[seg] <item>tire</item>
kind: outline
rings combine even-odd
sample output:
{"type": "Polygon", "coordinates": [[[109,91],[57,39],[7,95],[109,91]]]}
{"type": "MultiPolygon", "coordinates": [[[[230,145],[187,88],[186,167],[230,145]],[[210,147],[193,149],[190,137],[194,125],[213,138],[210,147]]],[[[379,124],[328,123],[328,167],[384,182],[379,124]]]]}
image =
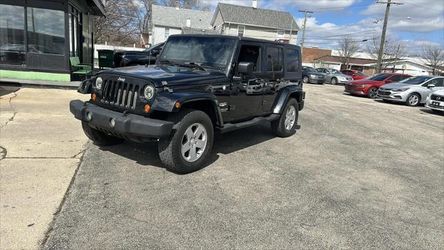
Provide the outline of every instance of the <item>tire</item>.
{"type": "Polygon", "coordinates": [[[214,130],[212,122],[209,116],[204,112],[197,110],[184,110],[178,114],[178,116],[172,118],[177,122],[176,125],[177,129],[168,138],[160,139],[158,145],[158,150],[159,156],[162,162],[169,171],[180,174],[190,173],[198,170],[202,168],[207,160],[213,146],[214,134],[214,130]],[[189,150],[182,150],[188,146],[189,150]]]}
{"type": "Polygon", "coordinates": [[[374,87],[371,87],[368,91],[368,92],[367,96],[372,99],[373,99],[377,98],[377,94],[378,88],[374,87]]]}
{"type": "Polygon", "coordinates": [[[307,76],[303,76],[302,80],[304,84],[305,83],[309,83],[309,77],[307,76]]]}
{"type": "Polygon", "coordinates": [[[298,118],[298,103],[295,99],[291,98],[288,102],[279,119],[274,121],[271,123],[272,129],[275,134],[280,137],[287,137],[291,136],[296,133],[297,124],[298,118]],[[292,124],[290,125],[286,123],[287,117],[287,113],[292,111],[290,110],[293,109],[294,111],[294,116],[292,124]],[[290,126],[286,126],[286,124],[288,125],[290,126]]]}
{"type": "Polygon", "coordinates": [[[82,126],[83,130],[86,135],[95,145],[102,146],[109,146],[119,144],[125,141],[124,140],[124,139],[119,138],[109,135],[90,127],[86,122],[82,122],[82,126]]]}
{"type": "Polygon", "coordinates": [[[415,106],[419,105],[421,99],[420,95],[416,93],[413,93],[409,95],[406,100],[406,104],[409,106],[415,106]]]}
{"type": "Polygon", "coordinates": [[[338,83],[338,81],[336,77],[331,78],[331,82],[330,80],[331,85],[337,85],[338,83]]]}

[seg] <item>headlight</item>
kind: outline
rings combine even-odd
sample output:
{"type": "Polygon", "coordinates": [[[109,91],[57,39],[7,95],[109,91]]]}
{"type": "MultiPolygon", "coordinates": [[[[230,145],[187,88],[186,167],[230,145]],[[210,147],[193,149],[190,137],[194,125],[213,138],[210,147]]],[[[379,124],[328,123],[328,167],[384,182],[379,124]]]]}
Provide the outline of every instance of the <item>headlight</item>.
{"type": "Polygon", "coordinates": [[[310,74],[310,77],[315,78],[319,77],[318,76],[313,74],[310,74]]]}
{"type": "Polygon", "coordinates": [[[407,90],[410,88],[401,88],[399,89],[394,89],[391,91],[398,92],[402,92],[407,90]]]}
{"type": "Polygon", "coordinates": [[[145,96],[146,100],[149,100],[153,98],[155,91],[154,87],[150,85],[147,85],[144,89],[144,98],[145,96]]]}
{"type": "Polygon", "coordinates": [[[97,77],[95,82],[94,87],[97,89],[101,89],[102,87],[103,79],[101,77],[97,77]]]}

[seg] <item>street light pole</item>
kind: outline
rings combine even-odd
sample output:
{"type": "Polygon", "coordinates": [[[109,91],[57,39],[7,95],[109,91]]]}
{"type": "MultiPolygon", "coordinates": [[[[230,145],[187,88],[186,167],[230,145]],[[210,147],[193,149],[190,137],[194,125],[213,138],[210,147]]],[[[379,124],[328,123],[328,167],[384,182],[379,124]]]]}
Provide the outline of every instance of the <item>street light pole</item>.
{"type": "Polygon", "coordinates": [[[391,5],[394,4],[400,5],[403,3],[399,3],[391,2],[391,0],[387,0],[387,2],[376,2],[379,3],[386,4],[386,7],[384,20],[382,32],[381,37],[380,45],[378,53],[377,68],[377,73],[380,73],[382,69],[382,58],[384,53],[384,49],[386,34],[387,25],[388,21],[389,14],[391,5]]]}

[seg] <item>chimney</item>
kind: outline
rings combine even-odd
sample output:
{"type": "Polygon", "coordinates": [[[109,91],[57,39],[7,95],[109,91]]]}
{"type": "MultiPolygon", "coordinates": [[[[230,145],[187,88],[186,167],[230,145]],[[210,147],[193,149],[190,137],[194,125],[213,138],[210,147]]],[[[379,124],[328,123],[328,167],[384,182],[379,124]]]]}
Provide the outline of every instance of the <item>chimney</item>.
{"type": "Polygon", "coordinates": [[[191,22],[190,18],[187,18],[186,23],[186,27],[190,28],[191,26],[191,22]]]}
{"type": "Polygon", "coordinates": [[[257,8],[258,7],[257,4],[258,6],[258,1],[256,0],[252,0],[252,6],[253,8],[257,8]]]}
{"type": "Polygon", "coordinates": [[[176,1],[175,3],[176,7],[175,5],[177,11],[178,10],[180,9],[180,5],[179,1],[176,1]]]}

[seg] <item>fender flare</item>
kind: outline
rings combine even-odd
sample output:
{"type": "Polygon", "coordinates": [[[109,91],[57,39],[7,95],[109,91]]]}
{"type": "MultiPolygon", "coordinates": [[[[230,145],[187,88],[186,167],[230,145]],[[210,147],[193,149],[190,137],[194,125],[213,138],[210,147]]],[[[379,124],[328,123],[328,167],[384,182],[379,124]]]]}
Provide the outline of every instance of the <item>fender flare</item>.
{"type": "Polygon", "coordinates": [[[297,99],[298,103],[303,104],[298,108],[302,109],[304,100],[305,98],[305,93],[300,86],[296,85],[291,85],[279,90],[279,91],[275,99],[275,101],[273,105],[273,109],[272,109],[274,114],[281,114],[287,103],[291,95],[296,94],[297,99]]]}
{"type": "Polygon", "coordinates": [[[151,107],[152,110],[171,113],[172,112],[177,112],[180,110],[175,107],[176,102],[178,102],[183,106],[188,104],[192,104],[194,102],[205,101],[210,102],[215,115],[216,125],[221,127],[223,124],[223,120],[216,97],[212,93],[186,92],[175,92],[171,93],[167,92],[160,92],[155,98],[153,103],[151,107]]]}

